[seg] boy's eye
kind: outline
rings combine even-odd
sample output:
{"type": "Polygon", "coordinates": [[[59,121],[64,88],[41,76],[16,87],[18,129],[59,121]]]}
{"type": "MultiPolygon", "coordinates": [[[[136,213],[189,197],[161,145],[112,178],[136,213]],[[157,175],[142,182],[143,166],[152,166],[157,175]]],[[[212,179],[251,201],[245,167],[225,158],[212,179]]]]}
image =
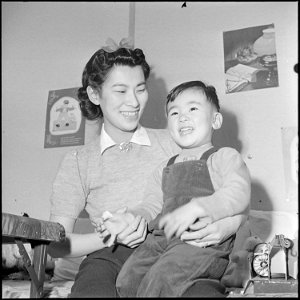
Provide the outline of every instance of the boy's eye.
{"type": "Polygon", "coordinates": [[[140,93],[144,92],[146,89],[147,88],[141,88],[143,89],[138,89],[137,92],[140,93]]]}
{"type": "Polygon", "coordinates": [[[125,93],[127,91],[123,90],[117,90],[114,92],[121,93],[125,93]]]}
{"type": "Polygon", "coordinates": [[[170,116],[174,116],[178,114],[178,112],[174,112],[176,111],[172,112],[171,111],[170,116]]]}
{"type": "Polygon", "coordinates": [[[198,110],[198,108],[196,107],[191,107],[190,110],[193,111],[198,110]]]}

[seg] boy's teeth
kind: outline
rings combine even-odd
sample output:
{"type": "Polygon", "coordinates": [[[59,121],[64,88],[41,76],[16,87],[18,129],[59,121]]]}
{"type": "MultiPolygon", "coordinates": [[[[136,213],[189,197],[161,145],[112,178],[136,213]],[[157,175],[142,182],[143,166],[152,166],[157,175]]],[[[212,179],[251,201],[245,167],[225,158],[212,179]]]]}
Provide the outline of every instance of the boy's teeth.
{"type": "Polygon", "coordinates": [[[180,131],[189,131],[193,129],[191,127],[187,127],[185,128],[181,128],[180,131]]]}
{"type": "Polygon", "coordinates": [[[181,128],[180,131],[181,134],[185,134],[189,133],[193,130],[192,127],[188,127],[184,128],[181,128]]]}

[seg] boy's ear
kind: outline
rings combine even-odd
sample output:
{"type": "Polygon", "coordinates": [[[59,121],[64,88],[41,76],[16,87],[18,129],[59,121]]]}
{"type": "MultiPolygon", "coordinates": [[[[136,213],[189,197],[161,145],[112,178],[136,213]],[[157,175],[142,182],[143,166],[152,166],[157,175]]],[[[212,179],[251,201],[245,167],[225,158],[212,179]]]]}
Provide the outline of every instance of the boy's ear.
{"type": "Polygon", "coordinates": [[[212,126],[214,130],[221,128],[223,120],[223,117],[221,113],[217,112],[214,114],[214,118],[212,126]]]}
{"type": "Polygon", "coordinates": [[[86,90],[90,101],[94,104],[96,105],[100,105],[99,96],[99,94],[93,90],[94,89],[90,86],[88,86],[86,90]]]}

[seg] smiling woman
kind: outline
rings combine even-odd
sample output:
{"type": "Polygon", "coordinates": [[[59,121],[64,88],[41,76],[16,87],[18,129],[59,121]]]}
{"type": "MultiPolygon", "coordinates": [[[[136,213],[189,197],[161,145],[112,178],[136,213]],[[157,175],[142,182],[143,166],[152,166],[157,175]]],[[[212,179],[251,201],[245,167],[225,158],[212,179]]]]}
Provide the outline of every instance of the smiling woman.
{"type": "Polygon", "coordinates": [[[177,146],[171,141],[166,131],[144,128],[138,123],[148,100],[148,93],[146,83],[150,72],[150,68],[141,49],[135,49],[123,41],[122,46],[112,49],[105,47],[95,52],[85,66],[82,77],[82,86],[78,91],[78,97],[80,101],[80,107],[84,116],[91,120],[99,118],[103,119],[100,137],[75,151],[66,154],[54,182],[51,200],[51,220],[62,223],[66,229],[68,242],[63,244],[55,243],[50,244],[49,251],[51,255],[55,257],[88,255],[81,265],[72,290],[71,297],[116,296],[115,279],[123,263],[132,252],[134,248],[145,239],[146,231],[146,220],[150,220],[158,214],[160,207],[151,208],[143,214],[134,211],[135,206],[142,201],[147,177],[153,170],[155,166],[178,150],[177,146]],[[126,206],[128,215],[132,215],[133,222],[122,232],[118,236],[118,247],[109,247],[97,232],[88,234],[73,234],[74,224],[80,212],[85,208],[95,226],[105,210],[113,212],[126,206]],[[116,258],[120,263],[115,266],[116,258]]]}

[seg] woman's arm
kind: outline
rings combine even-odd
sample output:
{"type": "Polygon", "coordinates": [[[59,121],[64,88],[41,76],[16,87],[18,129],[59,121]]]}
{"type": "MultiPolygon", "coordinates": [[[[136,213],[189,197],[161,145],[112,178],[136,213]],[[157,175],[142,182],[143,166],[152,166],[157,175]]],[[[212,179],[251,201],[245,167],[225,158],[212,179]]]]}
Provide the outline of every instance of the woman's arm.
{"type": "Polygon", "coordinates": [[[52,242],[49,244],[48,251],[49,255],[54,258],[59,257],[76,257],[86,255],[100,249],[106,247],[98,233],[81,234],[77,234],[73,233],[75,222],[76,221],[72,218],[56,216],[51,214],[50,221],[60,223],[65,228],[66,234],[66,240],[63,242],[52,242]]]}
{"type": "Polygon", "coordinates": [[[167,162],[164,162],[159,165],[155,169],[148,177],[146,186],[144,194],[139,204],[129,210],[129,211],[135,215],[139,215],[146,219],[148,223],[152,220],[161,212],[163,205],[163,195],[161,185],[163,169],[167,162]]]}

